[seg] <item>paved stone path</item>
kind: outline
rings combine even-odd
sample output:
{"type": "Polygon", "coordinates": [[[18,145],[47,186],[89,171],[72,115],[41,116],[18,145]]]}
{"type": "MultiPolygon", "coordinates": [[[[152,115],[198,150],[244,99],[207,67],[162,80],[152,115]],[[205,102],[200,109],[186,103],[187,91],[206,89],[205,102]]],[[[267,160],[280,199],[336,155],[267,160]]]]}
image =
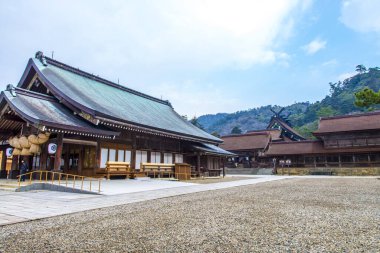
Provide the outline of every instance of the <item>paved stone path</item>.
{"type": "Polygon", "coordinates": [[[20,193],[0,191],[0,226],[20,222],[72,213],[94,209],[120,205],[162,198],[175,196],[192,193],[222,189],[239,186],[249,185],[277,180],[291,178],[287,176],[271,176],[265,177],[220,183],[192,185],[173,188],[155,190],[113,195],[94,195],[47,191],[18,192],[20,193]]]}

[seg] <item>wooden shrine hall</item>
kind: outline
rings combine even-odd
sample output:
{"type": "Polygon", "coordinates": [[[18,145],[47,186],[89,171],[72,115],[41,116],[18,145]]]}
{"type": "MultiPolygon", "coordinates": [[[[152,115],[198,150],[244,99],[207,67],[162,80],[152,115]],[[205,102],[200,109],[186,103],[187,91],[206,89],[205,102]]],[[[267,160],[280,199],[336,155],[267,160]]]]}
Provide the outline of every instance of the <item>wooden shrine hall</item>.
{"type": "Polygon", "coordinates": [[[237,155],[228,159],[227,167],[232,168],[240,167],[241,168],[266,168],[272,166],[272,162],[263,156],[271,143],[282,142],[295,142],[305,140],[291,125],[287,118],[281,115],[283,108],[277,112],[271,109],[274,115],[271,118],[266,129],[249,131],[243,134],[237,134],[222,136],[223,142],[220,147],[237,155]]]}
{"type": "Polygon", "coordinates": [[[189,164],[196,175],[220,176],[227,157],[234,155],[218,147],[223,141],[207,133],[193,125],[176,113],[170,103],[114,83],[47,57],[41,52],[37,52],[35,58],[30,58],[17,87],[10,85],[0,95],[0,136],[1,140],[0,153],[0,177],[16,177],[19,173],[19,164],[22,159],[28,163],[30,170],[49,170],[88,176],[96,176],[98,172],[104,170],[109,162],[127,163],[132,170],[141,171],[146,167],[153,166],[181,164],[189,164]]]}
{"type": "Polygon", "coordinates": [[[315,140],[307,140],[295,131],[287,120],[280,115],[281,111],[273,116],[265,130],[251,131],[243,134],[223,136],[224,143],[220,147],[238,155],[227,159],[227,168],[271,168],[279,174],[301,175],[306,174],[361,175],[380,175],[380,111],[321,118],[319,122],[319,128],[313,133],[315,140]]]}
{"type": "Polygon", "coordinates": [[[320,118],[319,127],[313,134],[317,140],[305,140],[297,142],[274,142],[269,145],[263,156],[267,159],[271,160],[276,159],[277,173],[282,174],[322,174],[345,175],[380,175],[380,111],[373,112],[320,118]]]}

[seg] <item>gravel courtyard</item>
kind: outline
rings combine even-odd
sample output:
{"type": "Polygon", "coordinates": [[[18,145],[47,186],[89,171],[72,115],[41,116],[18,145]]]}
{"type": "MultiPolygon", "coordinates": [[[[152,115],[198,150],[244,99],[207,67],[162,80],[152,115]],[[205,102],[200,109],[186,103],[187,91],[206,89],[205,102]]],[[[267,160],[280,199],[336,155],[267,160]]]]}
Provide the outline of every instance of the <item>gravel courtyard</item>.
{"type": "Polygon", "coordinates": [[[350,178],[312,179],[295,178],[253,185],[199,193],[90,211],[0,227],[0,252],[141,252],[355,252],[380,252],[380,179],[354,179],[350,178]]]}

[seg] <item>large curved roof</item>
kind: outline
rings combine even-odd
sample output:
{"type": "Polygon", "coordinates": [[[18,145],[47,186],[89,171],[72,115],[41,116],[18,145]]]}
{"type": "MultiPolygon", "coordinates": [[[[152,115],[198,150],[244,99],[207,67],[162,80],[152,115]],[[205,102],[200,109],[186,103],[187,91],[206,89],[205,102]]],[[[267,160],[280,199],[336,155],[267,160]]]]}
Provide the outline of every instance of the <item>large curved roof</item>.
{"type": "Polygon", "coordinates": [[[73,107],[78,109],[97,118],[104,118],[169,133],[181,135],[212,143],[219,143],[223,141],[194,126],[175,112],[170,103],[133,90],[79,70],[44,56],[43,62],[41,59],[30,59],[29,65],[35,69],[38,75],[52,93],[59,99],[73,107]]]}

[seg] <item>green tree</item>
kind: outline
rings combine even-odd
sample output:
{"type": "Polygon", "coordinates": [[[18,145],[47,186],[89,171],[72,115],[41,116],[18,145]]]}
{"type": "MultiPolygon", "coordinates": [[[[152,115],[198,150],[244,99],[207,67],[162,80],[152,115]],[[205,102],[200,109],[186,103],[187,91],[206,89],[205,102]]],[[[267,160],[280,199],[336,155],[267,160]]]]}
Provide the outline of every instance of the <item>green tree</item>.
{"type": "Polygon", "coordinates": [[[380,90],[377,92],[376,92],[369,88],[366,88],[361,91],[355,93],[355,99],[356,99],[354,103],[356,106],[361,107],[367,108],[370,110],[372,110],[372,106],[380,104],[380,90]]]}
{"type": "Polygon", "coordinates": [[[360,74],[364,73],[364,71],[365,73],[367,69],[366,68],[364,65],[361,64],[356,66],[356,71],[360,74]]]}
{"type": "Polygon", "coordinates": [[[231,134],[241,134],[242,132],[242,131],[239,126],[237,126],[233,127],[233,129],[231,130],[231,134]]]}
{"type": "Polygon", "coordinates": [[[314,135],[312,133],[317,130],[318,126],[318,120],[316,120],[314,121],[306,124],[300,127],[295,127],[295,130],[304,137],[308,139],[316,139],[314,135]]]}
{"type": "Polygon", "coordinates": [[[199,123],[198,119],[195,115],[190,121],[190,123],[191,123],[195,126],[203,130],[204,130],[203,126],[199,123]]]}
{"type": "Polygon", "coordinates": [[[321,107],[317,112],[317,116],[320,117],[327,117],[334,116],[338,114],[337,110],[335,110],[331,107],[333,106],[323,106],[325,107],[321,107]]]}
{"type": "Polygon", "coordinates": [[[220,136],[220,134],[216,131],[214,131],[210,134],[212,135],[219,138],[220,136]]]}

